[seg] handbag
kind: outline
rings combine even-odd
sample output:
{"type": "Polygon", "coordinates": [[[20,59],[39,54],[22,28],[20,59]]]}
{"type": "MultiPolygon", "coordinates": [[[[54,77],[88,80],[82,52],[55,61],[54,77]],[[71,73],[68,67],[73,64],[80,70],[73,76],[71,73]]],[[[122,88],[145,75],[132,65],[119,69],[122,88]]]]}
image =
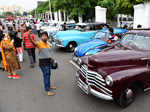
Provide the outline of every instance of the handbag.
{"type": "Polygon", "coordinates": [[[51,58],[50,61],[51,70],[52,69],[57,69],[58,67],[58,63],[56,62],[57,61],[51,58]]]}

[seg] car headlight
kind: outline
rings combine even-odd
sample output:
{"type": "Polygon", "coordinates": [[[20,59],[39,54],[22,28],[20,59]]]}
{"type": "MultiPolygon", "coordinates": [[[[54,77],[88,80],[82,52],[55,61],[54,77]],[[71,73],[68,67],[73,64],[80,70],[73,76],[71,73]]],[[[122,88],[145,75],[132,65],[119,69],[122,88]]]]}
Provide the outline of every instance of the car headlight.
{"type": "Polygon", "coordinates": [[[107,76],[105,80],[107,85],[110,86],[114,85],[113,84],[113,80],[111,76],[107,76]]]}
{"type": "Polygon", "coordinates": [[[88,51],[85,55],[87,55],[85,56],[89,55],[88,51]]]}

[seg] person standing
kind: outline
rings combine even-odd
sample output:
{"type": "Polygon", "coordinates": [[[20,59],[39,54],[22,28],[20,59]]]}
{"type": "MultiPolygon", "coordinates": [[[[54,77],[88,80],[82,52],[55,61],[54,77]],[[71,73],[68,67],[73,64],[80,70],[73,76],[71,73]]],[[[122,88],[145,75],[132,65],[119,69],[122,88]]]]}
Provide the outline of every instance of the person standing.
{"type": "Polygon", "coordinates": [[[15,20],[13,20],[13,25],[15,31],[16,29],[16,24],[15,20]]]}
{"type": "Polygon", "coordinates": [[[26,29],[26,28],[25,24],[21,24],[20,28],[19,29],[19,30],[21,34],[21,38],[23,38],[23,34],[25,33],[26,29]]]}
{"type": "Polygon", "coordinates": [[[67,30],[66,25],[66,23],[64,23],[63,27],[63,31],[66,31],[67,30]]]}
{"type": "MultiPolygon", "coordinates": [[[[51,86],[50,78],[51,80],[51,62],[50,64],[51,60],[51,54],[52,56],[51,51],[51,47],[49,43],[47,42],[48,38],[48,36],[47,32],[42,32],[41,35],[41,40],[38,42],[37,42],[31,38],[29,38],[32,43],[38,48],[39,52],[39,65],[41,70],[43,74],[44,84],[45,90],[49,96],[52,96],[56,94],[51,90],[55,90],[57,88],[53,86],[51,86]]],[[[31,37],[30,35],[29,37],[31,37]]]]}
{"type": "Polygon", "coordinates": [[[17,55],[18,55],[20,63],[21,62],[23,62],[23,54],[22,41],[23,40],[18,37],[18,32],[15,32],[14,37],[14,45],[17,51],[17,55]]]}
{"type": "Polygon", "coordinates": [[[30,26],[30,22],[28,21],[25,23],[28,28],[30,26]]]}
{"type": "Polygon", "coordinates": [[[4,36],[3,29],[2,25],[0,25],[0,62],[1,66],[0,69],[3,69],[2,64],[2,60],[1,47],[1,42],[4,36]]]}
{"type": "Polygon", "coordinates": [[[17,57],[16,50],[13,44],[14,44],[14,41],[10,39],[9,35],[5,35],[5,38],[4,36],[1,42],[1,49],[3,64],[6,72],[8,72],[8,78],[11,79],[20,79],[20,75],[16,74],[16,70],[22,69],[21,68],[17,57]]]}
{"type": "Polygon", "coordinates": [[[36,24],[36,28],[38,36],[39,38],[40,36],[40,24],[36,24]]]}
{"type": "Polygon", "coordinates": [[[30,38],[31,38],[35,41],[36,41],[36,37],[35,36],[32,32],[32,31],[31,27],[27,27],[27,32],[24,33],[23,38],[23,44],[25,47],[25,48],[27,51],[29,57],[30,63],[30,68],[34,68],[34,64],[36,63],[35,48],[35,47],[31,41],[29,39],[29,35],[30,33],[30,38]]]}

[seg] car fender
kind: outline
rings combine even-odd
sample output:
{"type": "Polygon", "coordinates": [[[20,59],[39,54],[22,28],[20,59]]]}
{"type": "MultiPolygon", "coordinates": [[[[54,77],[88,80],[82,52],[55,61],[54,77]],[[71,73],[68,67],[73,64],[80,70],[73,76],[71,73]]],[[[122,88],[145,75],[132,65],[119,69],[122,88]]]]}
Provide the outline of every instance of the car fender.
{"type": "Polygon", "coordinates": [[[62,38],[62,43],[64,47],[67,47],[70,42],[76,42],[77,45],[79,45],[83,43],[91,40],[89,36],[89,39],[87,36],[87,38],[84,36],[70,36],[72,37],[62,38]]]}
{"type": "Polygon", "coordinates": [[[96,49],[92,49],[86,52],[88,55],[92,55],[96,53],[101,52],[101,49],[99,48],[94,48],[96,49]]]}
{"type": "Polygon", "coordinates": [[[117,72],[113,73],[110,75],[112,78],[114,82],[113,83],[113,87],[114,95],[116,96],[120,96],[120,95],[122,92],[123,91],[129,86],[135,82],[138,82],[142,84],[144,88],[145,78],[144,80],[145,74],[146,73],[150,70],[146,67],[144,67],[138,68],[140,67],[136,67],[134,68],[133,68],[117,72]]]}

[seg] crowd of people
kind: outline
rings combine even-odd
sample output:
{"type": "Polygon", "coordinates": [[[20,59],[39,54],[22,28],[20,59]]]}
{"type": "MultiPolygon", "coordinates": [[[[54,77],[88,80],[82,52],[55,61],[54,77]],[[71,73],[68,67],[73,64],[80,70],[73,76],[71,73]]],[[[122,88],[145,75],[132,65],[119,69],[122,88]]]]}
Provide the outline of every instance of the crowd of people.
{"type": "Polygon", "coordinates": [[[49,96],[55,95],[55,92],[51,91],[56,89],[56,87],[52,86],[50,82],[51,82],[51,66],[54,61],[51,60],[53,60],[51,56],[51,46],[48,41],[48,36],[47,32],[43,32],[39,34],[41,40],[40,41],[36,41],[36,37],[34,33],[33,34],[32,29],[30,26],[30,22],[29,24],[27,20],[26,23],[21,24],[17,30],[16,25],[8,26],[9,27],[4,29],[3,25],[4,26],[5,26],[1,21],[0,24],[0,61],[1,65],[0,69],[8,73],[8,79],[20,79],[21,77],[21,75],[17,74],[17,70],[20,70],[21,68],[20,62],[21,63],[23,63],[23,56],[24,52],[27,52],[30,62],[30,68],[34,68],[35,66],[36,60],[36,56],[35,52],[36,48],[37,48],[39,52],[38,54],[39,62],[39,66],[43,74],[43,78],[44,86],[45,90],[49,96]],[[8,33],[4,32],[5,29],[5,32],[7,28],[8,33]],[[18,32],[20,34],[20,38],[18,34],[18,32]]]}
{"type": "MultiPolygon", "coordinates": [[[[55,90],[57,88],[56,87],[51,85],[51,69],[53,69],[54,59],[52,59],[51,45],[48,41],[48,36],[47,32],[44,32],[40,33],[39,30],[40,30],[38,24],[37,27],[37,34],[40,38],[40,41],[37,41],[36,38],[35,34],[34,34],[31,26],[30,25],[29,21],[28,21],[18,26],[20,27],[16,28],[16,23],[14,26],[14,24],[6,28],[5,29],[3,24],[0,20],[0,61],[1,65],[0,69],[6,72],[8,72],[8,78],[11,79],[20,79],[21,77],[16,71],[21,69],[21,67],[20,63],[24,63],[23,62],[24,55],[23,57],[24,52],[27,52],[30,63],[29,67],[34,69],[36,61],[36,52],[35,54],[36,47],[39,52],[38,54],[39,62],[39,66],[43,75],[43,79],[45,91],[47,92],[47,94],[51,96],[56,94],[51,90],[55,90]],[[4,33],[4,29],[6,32],[6,29],[7,29],[7,34],[5,31],[4,33]],[[20,35],[20,36],[18,35],[19,33],[20,35]]],[[[118,38],[114,33],[113,28],[109,28],[110,38],[107,40],[109,44],[115,42],[118,38]]],[[[66,30],[66,24],[64,24],[64,30],[66,30]]],[[[56,63],[55,63],[56,65],[58,64],[56,63]]],[[[54,66],[55,70],[57,67],[55,68],[54,66]]]]}

